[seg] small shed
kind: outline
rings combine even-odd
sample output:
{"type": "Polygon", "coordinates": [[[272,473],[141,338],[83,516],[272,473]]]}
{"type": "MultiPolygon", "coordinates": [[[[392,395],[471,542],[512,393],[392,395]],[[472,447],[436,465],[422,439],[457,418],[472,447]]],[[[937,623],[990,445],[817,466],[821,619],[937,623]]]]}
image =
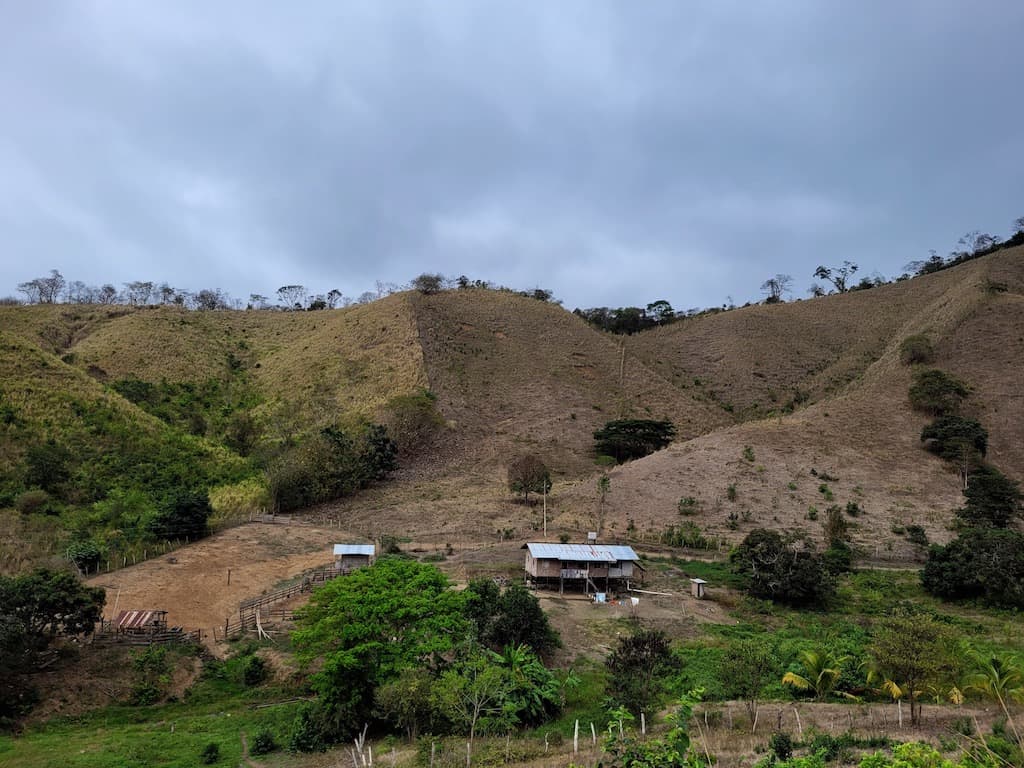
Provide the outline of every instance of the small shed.
{"type": "Polygon", "coordinates": [[[114,625],[117,632],[123,634],[152,634],[167,630],[166,610],[137,609],[120,611],[114,619],[114,625]]]}
{"type": "Polygon", "coordinates": [[[334,544],[333,551],[335,559],[335,569],[347,572],[373,564],[375,557],[375,544],[334,544]]]}
{"type": "Polygon", "coordinates": [[[707,582],[705,580],[698,578],[690,578],[691,586],[691,595],[697,599],[704,599],[706,596],[706,586],[707,582]]]}

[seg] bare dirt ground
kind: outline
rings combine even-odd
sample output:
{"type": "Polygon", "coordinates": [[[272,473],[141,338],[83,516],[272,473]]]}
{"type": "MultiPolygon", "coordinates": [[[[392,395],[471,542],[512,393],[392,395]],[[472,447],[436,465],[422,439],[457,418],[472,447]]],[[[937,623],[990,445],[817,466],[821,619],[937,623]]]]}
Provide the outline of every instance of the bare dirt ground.
{"type": "Polygon", "coordinates": [[[227,530],[158,558],[89,579],[89,584],[107,589],[104,617],[109,619],[124,609],[167,609],[169,625],[208,630],[223,625],[226,618],[236,615],[239,601],[270,591],[280,582],[299,575],[305,570],[328,565],[332,562],[332,546],[334,542],[359,539],[344,531],[314,526],[252,523],[227,530]],[[229,568],[231,572],[230,585],[226,582],[229,568]]]}

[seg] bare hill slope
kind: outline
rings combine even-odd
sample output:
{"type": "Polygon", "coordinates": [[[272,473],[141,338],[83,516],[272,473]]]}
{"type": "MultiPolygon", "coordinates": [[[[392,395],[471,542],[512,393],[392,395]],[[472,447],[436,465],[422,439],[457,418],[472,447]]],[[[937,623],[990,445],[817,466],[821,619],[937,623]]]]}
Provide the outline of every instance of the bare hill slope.
{"type": "MultiPolygon", "coordinates": [[[[758,346],[773,339],[776,359],[793,361],[818,348],[818,336],[791,339],[802,323],[798,313],[811,309],[821,323],[849,328],[845,341],[834,329],[825,334],[837,351],[818,357],[827,364],[816,374],[797,375],[791,365],[780,367],[772,381],[818,388],[819,401],[790,415],[742,424],[685,442],[612,471],[609,521],[621,532],[631,519],[639,530],[653,536],[669,525],[691,520],[707,534],[735,541],[753,527],[804,528],[818,535],[825,508],[855,502],[865,513],[853,519],[855,537],[871,554],[905,556],[914,552],[901,533],[909,525],[921,525],[932,540],[948,540],[952,511],[961,501],[957,479],[943,462],[920,449],[919,434],[927,418],[911,410],[906,398],[913,370],[899,361],[899,344],[908,334],[927,333],[937,345],[936,366],[958,374],[975,389],[966,409],[976,413],[991,433],[991,460],[1013,478],[1024,474],[1021,451],[1024,342],[1022,279],[1024,275],[1024,249],[1017,248],[904,284],[792,306],[758,308],[758,312],[737,311],[735,319],[716,317],[695,326],[678,334],[688,345],[701,338],[709,347],[732,350],[714,359],[706,357],[700,372],[739,397],[757,398],[767,384],[756,372],[769,370],[770,357],[755,357],[758,346]],[[676,504],[688,495],[697,499],[700,510],[694,517],[680,518],[676,504]],[[756,316],[745,336],[735,330],[756,316]],[[850,378],[832,395],[825,394],[844,378],[850,378]]],[[[596,504],[589,481],[569,492],[573,501],[561,521],[570,527],[593,516],[596,504]]],[[[672,349],[678,361],[690,359],[680,344],[672,349]]]]}

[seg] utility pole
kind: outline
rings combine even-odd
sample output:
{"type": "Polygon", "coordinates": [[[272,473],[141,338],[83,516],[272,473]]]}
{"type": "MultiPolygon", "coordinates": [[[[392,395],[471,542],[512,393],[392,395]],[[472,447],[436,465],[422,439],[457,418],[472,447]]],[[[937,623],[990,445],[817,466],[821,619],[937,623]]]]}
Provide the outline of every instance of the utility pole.
{"type": "Polygon", "coordinates": [[[546,481],[542,482],[543,496],[543,532],[546,540],[547,534],[547,528],[546,505],[546,481]]]}

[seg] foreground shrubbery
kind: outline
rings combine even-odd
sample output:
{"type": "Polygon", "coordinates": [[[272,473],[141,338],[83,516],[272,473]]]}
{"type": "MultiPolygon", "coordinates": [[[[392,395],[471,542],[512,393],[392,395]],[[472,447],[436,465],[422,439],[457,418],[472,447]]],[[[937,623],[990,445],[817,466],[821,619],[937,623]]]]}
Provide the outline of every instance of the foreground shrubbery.
{"type": "Polygon", "coordinates": [[[372,566],[319,587],[302,613],[293,640],[303,662],[318,665],[309,682],[319,698],[297,718],[292,739],[294,748],[309,751],[353,735],[362,724],[377,718],[410,735],[429,729],[433,733],[464,733],[472,738],[481,733],[506,733],[511,728],[540,724],[560,709],[565,683],[546,669],[538,656],[558,643],[533,595],[516,586],[500,594],[483,582],[475,582],[467,591],[455,592],[446,576],[433,566],[397,557],[383,557],[372,566]],[[488,649],[504,640],[500,654],[488,649]]]}

